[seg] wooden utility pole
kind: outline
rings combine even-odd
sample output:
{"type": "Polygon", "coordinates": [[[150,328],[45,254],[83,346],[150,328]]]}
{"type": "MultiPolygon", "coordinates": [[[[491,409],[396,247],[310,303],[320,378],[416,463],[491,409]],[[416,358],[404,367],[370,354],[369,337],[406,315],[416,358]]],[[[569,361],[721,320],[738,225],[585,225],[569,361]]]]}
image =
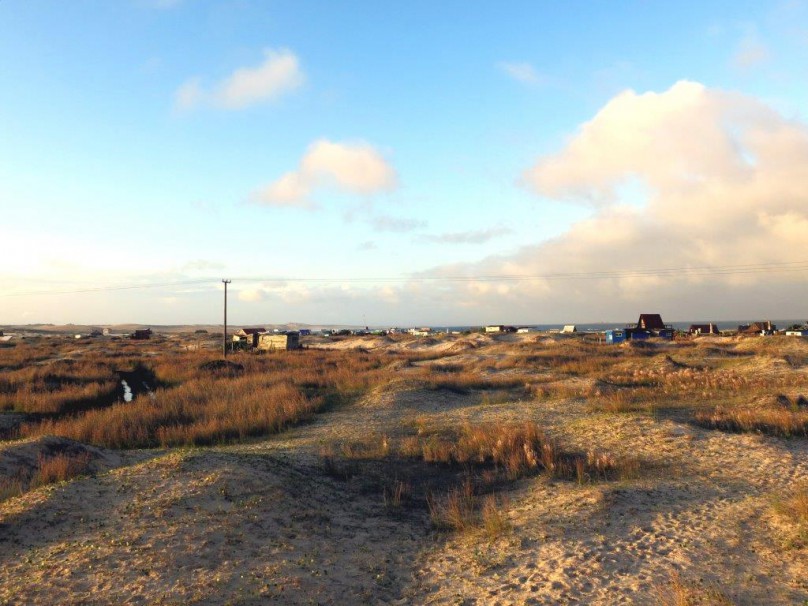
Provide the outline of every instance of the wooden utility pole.
{"type": "Polygon", "coordinates": [[[228,279],[222,279],[222,283],[224,284],[224,316],[223,339],[223,357],[227,358],[226,357],[227,353],[227,285],[232,281],[228,279]]]}

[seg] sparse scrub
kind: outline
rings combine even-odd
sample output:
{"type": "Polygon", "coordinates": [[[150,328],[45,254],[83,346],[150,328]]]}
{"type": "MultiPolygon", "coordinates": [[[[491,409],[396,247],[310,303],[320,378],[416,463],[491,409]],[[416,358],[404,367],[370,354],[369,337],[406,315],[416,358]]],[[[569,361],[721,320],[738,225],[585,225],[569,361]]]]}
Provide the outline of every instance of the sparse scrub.
{"type": "Polygon", "coordinates": [[[688,582],[683,579],[675,570],[670,576],[670,582],[656,588],[660,606],[734,606],[735,602],[718,588],[711,584],[688,582]]]}
{"type": "Polygon", "coordinates": [[[784,496],[776,499],[773,506],[776,513],[793,527],[794,532],[789,542],[792,547],[803,549],[808,547],[808,484],[803,484],[784,496]]]}
{"type": "Polygon", "coordinates": [[[484,500],[481,513],[483,526],[488,537],[492,540],[497,538],[510,531],[511,525],[500,501],[495,495],[488,495],[484,500]]]}
{"type": "Polygon", "coordinates": [[[474,527],[479,523],[477,513],[477,500],[473,483],[469,477],[460,486],[450,489],[445,498],[440,500],[430,496],[428,501],[430,516],[433,526],[437,529],[445,530],[464,531],[474,527]]]}
{"type": "Polygon", "coordinates": [[[392,509],[399,509],[411,496],[412,488],[410,484],[404,481],[396,479],[391,487],[384,487],[383,497],[385,506],[392,509]]]}
{"type": "Polygon", "coordinates": [[[87,470],[90,461],[90,457],[88,453],[84,453],[72,455],[65,453],[50,456],[39,454],[37,470],[31,481],[32,488],[48,484],[65,481],[82,474],[87,470]]]}
{"type": "Polygon", "coordinates": [[[427,379],[428,387],[435,390],[443,389],[457,393],[464,394],[472,390],[495,390],[510,389],[525,386],[530,378],[517,376],[503,376],[497,375],[489,376],[476,372],[465,371],[461,372],[457,371],[450,374],[442,373],[435,373],[427,379]]]}
{"type": "Polygon", "coordinates": [[[91,458],[88,452],[76,453],[70,453],[64,452],[47,455],[41,453],[38,457],[36,467],[32,469],[20,469],[14,478],[0,478],[0,501],[20,495],[30,490],[46,485],[66,481],[84,474],[88,471],[91,458]]]}

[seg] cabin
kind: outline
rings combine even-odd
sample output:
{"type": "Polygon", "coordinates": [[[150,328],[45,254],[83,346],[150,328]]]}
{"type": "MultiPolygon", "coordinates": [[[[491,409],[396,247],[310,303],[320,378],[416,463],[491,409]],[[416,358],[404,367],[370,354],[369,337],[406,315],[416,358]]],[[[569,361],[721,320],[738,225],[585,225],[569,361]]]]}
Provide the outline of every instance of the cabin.
{"type": "Polygon", "coordinates": [[[577,327],[574,325],[565,325],[560,332],[562,334],[570,334],[577,333],[577,327]]]}
{"type": "Polygon", "coordinates": [[[298,331],[290,331],[285,333],[263,333],[258,335],[257,348],[262,351],[291,350],[300,348],[300,336],[298,331]]]}
{"type": "Polygon", "coordinates": [[[150,328],[144,329],[136,329],[130,336],[131,339],[136,340],[148,340],[152,336],[152,332],[150,328]]]}
{"type": "Polygon", "coordinates": [[[745,325],[739,325],[738,330],[738,334],[751,335],[760,335],[762,336],[771,335],[775,333],[777,329],[776,325],[772,324],[771,321],[760,321],[745,325]]]}
{"type": "Polygon", "coordinates": [[[484,332],[488,333],[492,333],[501,332],[506,328],[502,325],[488,325],[484,327],[484,332]]]}
{"type": "Polygon", "coordinates": [[[637,326],[626,325],[627,338],[633,340],[643,340],[652,337],[656,337],[668,339],[673,339],[674,331],[673,327],[664,323],[660,314],[641,314],[636,325],[637,326]]]}
{"type": "Polygon", "coordinates": [[[720,334],[720,332],[716,324],[710,323],[708,324],[694,324],[690,326],[688,330],[688,334],[693,335],[720,334]]]}
{"type": "Polygon", "coordinates": [[[521,334],[530,332],[530,328],[528,327],[518,327],[516,332],[521,334]]]}
{"type": "Polygon", "coordinates": [[[620,329],[614,329],[605,331],[606,344],[616,344],[624,342],[626,339],[626,334],[624,330],[620,329]]]}
{"type": "Polygon", "coordinates": [[[798,328],[790,329],[785,332],[786,336],[791,336],[808,337],[808,327],[798,328]]]}
{"type": "Polygon", "coordinates": [[[256,327],[254,328],[242,328],[234,333],[232,339],[234,343],[242,344],[248,348],[255,348],[258,346],[259,336],[267,332],[265,328],[256,327]]]}
{"type": "Polygon", "coordinates": [[[300,336],[307,336],[311,335],[311,330],[309,329],[301,329],[297,332],[299,332],[300,336]]]}

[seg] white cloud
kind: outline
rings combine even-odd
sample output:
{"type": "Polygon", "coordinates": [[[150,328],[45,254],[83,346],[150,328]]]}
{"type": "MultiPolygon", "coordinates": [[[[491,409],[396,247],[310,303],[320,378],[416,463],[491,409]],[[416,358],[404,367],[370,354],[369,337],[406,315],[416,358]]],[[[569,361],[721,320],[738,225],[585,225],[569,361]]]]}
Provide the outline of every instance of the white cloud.
{"type": "Polygon", "coordinates": [[[562,152],[540,159],[523,176],[523,182],[537,194],[550,198],[596,204],[614,203],[620,186],[636,177],[653,189],[684,194],[701,185],[740,179],[750,175],[749,156],[740,153],[737,129],[728,125],[728,121],[768,119],[771,113],[749,99],[734,94],[708,90],[701,84],[681,80],[666,92],[638,94],[630,90],[618,94],[590,121],[583,125],[562,152]]]}
{"type": "Polygon", "coordinates": [[[484,243],[496,238],[513,233],[512,229],[502,226],[497,226],[484,229],[459,232],[451,232],[439,234],[428,234],[418,237],[420,241],[443,244],[479,244],[484,243]]]}
{"type": "Polygon", "coordinates": [[[246,288],[238,291],[238,300],[245,302],[259,302],[265,299],[266,294],[265,289],[261,288],[246,288]]]}
{"type": "Polygon", "coordinates": [[[542,83],[544,79],[529,62],[501,62],[496,65],[500,70],[513,79],[524,84],[534,85],[542,83]]]}
{"type": "Polygon", "coordinates": [[[284,175],[255,193],[253,197],[259,203],[275,206],[294,206],[311,207],[312,203],[309,197],[312,190],[319,188],[331,188],[346,192],[364,195],[369,195],[393,190],[397,185],[398,178],[394,169],[374,147],[366,143],[340,143],[322,139],[311,144],[300,162],[297,169],[284,175]]]}
{"type": "Polygon", "coordinates": [[[426,222],[421,220],[390,216],[388,215],[376,215],[368,218],[368,221],[375,230],[385,232],[405,233],[427,226],[426,222]]]}
{"type": "Polygon", "coordinates": [[[268,48],[264,53],[264,60],[259,66],[238,68],[230,75],[210,88],[205,88],[200,77],[194,77],[189,79],[179,87],[175,93],[175,107],[180,110],[187,110],[200,106],[210,106],[222,109],[237,110],[261,103],[272,101],[302,86],[305,81],[297,56],[288,49],[273,50],[268,48]]]}
{"type": "Polygon", "coordinates": [[[568,315],[579,321],[626,317],[629,321],[636,311],[660,311],[673,319],[708,317],[718,319],[761,314],[795,314],[808,289],[790,273],[739,274],[704,276],[678,272],[673,275],[654,275],[655,269],[808,261],[808,194],[802,186],[808,179],[808,127],[787,119],[753,97],[707,87],[693,82],[678,82],[665,92],[638,94],[629,90],[614,97],[556,153],[540,158],[522,177],[528,188],[545,199],[593,203],[592,214],[556,238],[525,248],[514,255],[493,257],[480,263],[437,268],[434,275],[481,275],[518,274],[536,276],[648,269],[650,276],[624,275],[605,280],[540,278],[515,284],[509,292],[498,292],[494,285],[470,283],[455,287],[473,299],[477,310],[489,308],[530,311],[536,314],[568,315]],[[649,192],[639,205],[621,201],[621,187],[635,179],[649,192]]]}

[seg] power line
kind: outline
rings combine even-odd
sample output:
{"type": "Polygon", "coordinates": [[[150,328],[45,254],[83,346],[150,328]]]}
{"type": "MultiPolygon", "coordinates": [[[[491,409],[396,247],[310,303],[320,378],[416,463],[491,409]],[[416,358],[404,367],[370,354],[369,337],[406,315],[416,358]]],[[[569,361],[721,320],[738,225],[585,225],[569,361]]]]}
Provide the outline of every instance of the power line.
{"type": "Polygon", "coordinates": [[[199,279],[157,283],[103,286],[63,290],[47,290],[5,293],[0,294],[0,297],[32,296],[43,295],[56,295],[116,291],[143,289],[200,284],[210,284],[214,279],[206,278],[199,279]]]}
{"type": "MultiPolygon", "coordinates": [[[[557,272],[541,274],[438,275],[381,276],[369,277],[332,277],[237,276],[233,278],[239,282],[290,283],[358,283],[441,282],[461,283],[466,282],[526,282],[540,280],[592,280],[665,277],[699,277],[798,272],[808,271],[808,261],[731,265],[654,268],[623,270],[612,270],[581,272],[557,272]]],[[[55,295],[118,291],[207,284],[211,285],[219,281],[219,278],[199,278],[189,280],[155,283],[101,286],[66,290],[49,290],[3,293],[0,297],[55,295]]]]}

